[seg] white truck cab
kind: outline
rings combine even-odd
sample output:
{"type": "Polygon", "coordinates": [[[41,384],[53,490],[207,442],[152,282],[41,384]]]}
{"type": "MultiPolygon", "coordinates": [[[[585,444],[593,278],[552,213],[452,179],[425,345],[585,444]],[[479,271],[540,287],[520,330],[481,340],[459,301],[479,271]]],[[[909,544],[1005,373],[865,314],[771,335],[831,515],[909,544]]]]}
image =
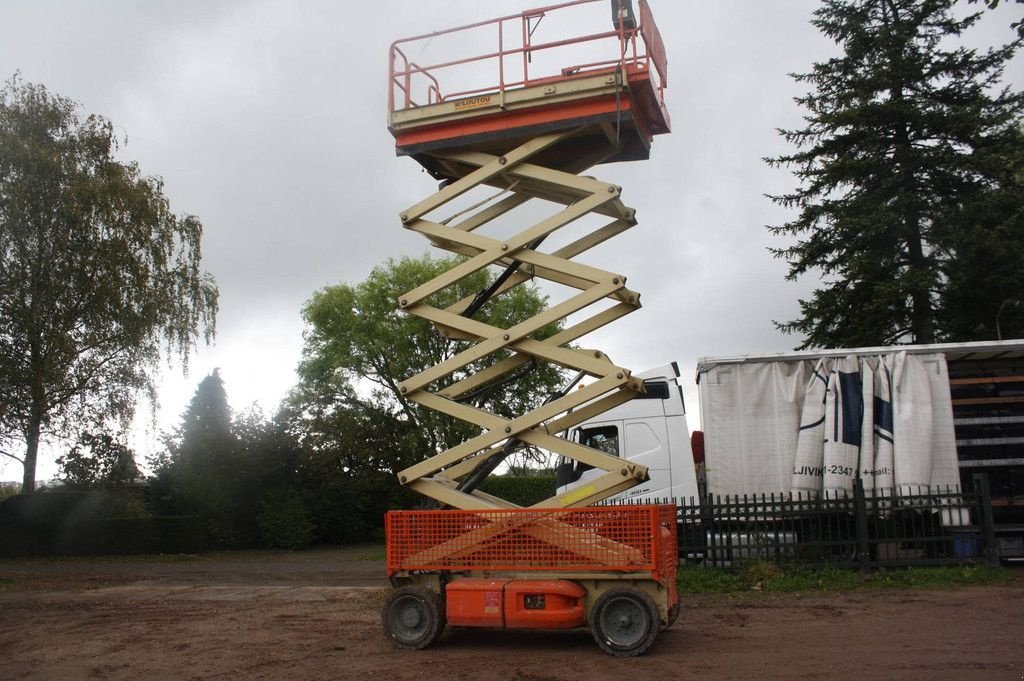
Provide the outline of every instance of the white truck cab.
{"type": "MultiPolygon", "coordinates": [[[[637,374],[636,378],[644,379],[646,393],[573,428],[567,436],[573,441],[649,467],[649,480],[610,498],[610,502],[661,503],[698,497],[697,481],[686,420],[682,390],[678,383],[679,374],[678,365],[674,363],[637,374]]],[[[586,465],[561,456],[556,471],[556,486],[559,494],[589,482],[604,473],[586,465]]]]}

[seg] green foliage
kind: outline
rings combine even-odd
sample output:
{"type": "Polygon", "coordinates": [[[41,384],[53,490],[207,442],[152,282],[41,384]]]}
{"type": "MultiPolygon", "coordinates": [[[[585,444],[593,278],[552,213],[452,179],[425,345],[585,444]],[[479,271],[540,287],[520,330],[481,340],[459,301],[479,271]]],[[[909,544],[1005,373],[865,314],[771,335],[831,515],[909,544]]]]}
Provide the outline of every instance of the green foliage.
{"type": "MultiPolygon", "coordinates": [[[[446,340],[427,321],[397,310],[397,299],[401,294],[452,268],[460,259],[435,259],[426,257],[392,260],[374,269],[365,281],[353,286],[344,284],[321,289],[306,303],[303,313],[308,325],[302,362],[299,368],[300,384],[296,394],[299,405],[319,409],[320,418],[328,418],[332,410],[358,403],[377,419],[391,418],[410,425],[407,430],[392,425],[392,431],[402,431],[400,440],[386,450],[391,455],[417,461],[460,443],[479,433],[479,429],[434,411],[419,408],[405,399],[398,389],[398,381],[440,363],[468,346],[465,342],[446,340]],[[365,379],[374,389],[368,400],[350,389],[351,383],[365,379]]],[[[560,370],[546,365],[531,372],[525,380],[514,381],[472,399],[474,405],[510,418],[526,412],[562,382],[560,370]]],[[[489,302],[475,317],[483,322],[506,328],[535,315],[545,308],[545,300],[532,286],[519,286],[489,302]]],[[[494,278],[489,272],[481,271],[467,277],[429,299],[431,304],[443,309],[488,287],[494,278]]],[[[478,370],[500,359],[493,355],[472,369],[478,370]]],[[[546,337],[558,331],[554,325],[542,330],[539,337],[546,337]]]]}
{"type": "Polygon", "coordinates": [[[313,542],[337,544],[364,541],[382,524],[383,514],[392,505],[408,505],[411,500],[399,488],[394,474],[376,468],[390,460],[386,453],[398,435],[388,428],[395,420],[375,421],[375,415],[352,409],[334,409],[324,416],[313,408],[298,413],[288,401],[277,416],[269,421],[255,408],[232,420],[222,380],[216,371],[201,382],[164,457],[154,463],[158,473],[153,483],[153,499],[160,512],[171,514],[198,514],[206,519],[209,541],[221,547],[271,546],[281,548],[301,548],[313,542]]]}
{"type": "MultiPolygon", "coordinates": [[[[397,472],[442,448],[453,445],[476,433],[470,428],[408,404],[397,389],[399,376],[430,367],[459,350],[461,344],[444,341],[428,323],[396,311],[395,297],[452,266],[453,262],[424,258],[391,261],[373,271],[367,281],[355,286],[340,285],[319,291],[303,310],[309,324],[299,383],[271,421],[254,410],[232,420],[223,383],[216,371],[199,385],[164,456],[154,462],[153,501],[161,513],[195,513],[206,517],[210,539],[217,545],[301,548],[311,543],[344,544],[364,542],[379,533],[386,511],[421,504],[423,500],[398,484],[397,472]],[[355,391],[352,384],[365,379],[372,389],[355,391]]],[[[529,380],[477,396],[476,404],[510,416],[537,402],[562,381],[558,370],[550,368],[533,373],[529,380]]],[[[545,304],[534,288],[521,287],[486,306],[480,318],[507,325],[535,315],[545,304]]],[[[552,496],[555,481],[549,476],[488,483],[503,496],[527,505],[552,496]]],[[[481,272],[437,304],[448,305],[487,286],[492,279],[481,272]]]]}
{"type": "Polygon", "coordinates": [[[219,374],[219,368],[215,370],[201,381],[183,416],[179,429],[180,441],[176,446],[176,455],[184,460],[199,464],[221,455],[235,447],[235,437],[232,431],[232,418],[223,381],[219,374]]]}
{"type": "Polygon", "coordinates": [[[223,382],[217,369],[201,381],[183,416],[181,425],[168,442],[168,454],[163,460],[155,462],[158,480],[155,485],[155,500],[164,514],[197,514],[207,519],[209,539],[217,546],[235,546],[248,544],[254,539],[256,508],[242,509],[240,499],[243,489],[241,448],[232,428],[231,417],[223,382]]]}
{"type": "MultiPolygon", "coordinates": [[[[298,472],[304,488],[320,490],[309,501],[318,525],[318,539],[329,543],[365,540],[371,528],[379,527],[385,510],[415,505],[418,499],[397,484],[394,476],[402,469],[479,434],[476,427],[408,402],[398,389],[399,380],[440,363],[468,346],[465,342],[446,340],[428,322],[397,310],[397,297],[453,267],[460,259],[435,259],[427,257],[391,260],[373,270],[364,283],[328,287],[316,293],[302,311],[308,325],[298,383],[283,413],[289,431],[305,452],[298,472]],[[330,522],[327,508],[333,508],[337,522],[330,522]]],[[[524,377],[473,396],[468,403],[510,418],[528,411],[562,383],[562,375],[556,367],[536,367],[524,377]]],[[[532,286],[520,286],[487,303],[475,318],[505,328],[532,317],[544,309],[546,301],[532,286]]],[[[481,270],[433,297],[429,303],[443,308],[474,295],[494,282],[491,273],[481,270]]],[[[543,329],[540,338],[557,332],[557,325],[543,329]]],[[[499,358],[491,356],[473,369],[478,370],[499,358]]]]}
{"type": "Polygon", "coordinates": [[[59,477],[66,486],[72,489],[108,488],[127,487],[139,477],[140,472],[135,462],[134,451],[108,433],[81,433],[77,443],[69,452],[57,458],[59,477]]]}
{"type": "Polygon", "coordinates": [[[946,338],[959,341],[977,341],[997,338],[1024,338],[1024,279],[1024,199],[1024,128],[1018,127],[1014,146],[1007,152],[1004,162],[997,165],[999,181],[984,197],[985,205],[975,213],[975,221],[969,228],[949,235],[954,255],[945,265],[945,286],[937,309],[937,318],[946,338]]]}
{"type": "Polygon", "coordinates": [[[372,420],[352,419],[350,428],[338,432],[351,442],[351,448],[339,443],[318,448],[304,447],[297,467],[296,482],[306,493],[307,503],[316,521],[316,542],[330,544],[345,544],[367,541],[374,529],[382,527],[384,515],[390,508],[410,507],[416,500],[408,491],[401,488],[394,473],[376,468],[386,458],[389,445],[385,432],[376,432],[372,420]]]}
{"type": "Polygon", "coordinates": [[[107,554],[202,551],[205,543],[204,521],[197,517],[155,517],[150,515],[140,490],[108,489],[84,492],[52,491],[12,497],[0,503],[0,555],[107,554]]]}
{"type": "Polygon", "coordinates": [[[246,545],[255,545],[262,536],[258,521],[258,516],[268,495],[277,494],[295,485],[297,469],[302,456],[300,448],[277,419],[267,420],[259,411],[252,409],[239,415],[233,422],[232,430],[237,440],[238,447],[234,471],[234,514],[236,531],[240,541],[246,545]]]}
{"type": "MultiPolygon", "coordinates": [[[[233,418],[220,372],[216,370],[201,381],[183,416],[177,432],[169,439],[167,452],[153,464],[157,474],[153,484],[154,503],[161,512],[169,514],[198,514],[206,520],[209,541],[220,547],[250,547],[266,543],[278,547],[298,548],[309,544],[306,533],[300,531],[290,541],[281,535],[281,528],[289,526],[301,531],[303,524],[294,499],[302,456],[301,447],[286,429],[283,419],[268,420],[255,407],[233,418]],[[267,507],[274,500],[286,502],[282,509],[276,510],[267,507]]],[[[307,515],[309,506],[300,500],[307,515]]]]}
{"type": "Polygon", "coordinates": [[[314,522],[301,494],[293,489],[284,489],[268,495],[262,505],[262,509],[258,517],[262,544],[267,547],[294,550],[308,547],[312,542],[314,534],[314,522]]]}
{"type": "Polygon", "coordinates": [[[275,422],[281,437],[287,439],[295,455],[288,479],[305,491],[307,505],[315,521],[315,542],[329,544],[352,543],[366,540],[374,529],[382,526],[384,513],[390,508],[411,506],[413,497],[399,487],[395,473],[398,469],[411,462],[410,452],[414,452],[416,439],[409,424],[394,418],[388,410],[378,408],[372,404],[350,399],[349,394],[333,395],[327,392],[303,392],[300,385],[282,408],[275,422]]]}
{"type": "Polygon", "coordinates": [[[1018,264],[1024,251],[1024,196],[1019,175],[1022,161],[1020,125],[1024,96],[998,87],[1003,69],[1021,43],[1020,37],[1006,46],[981,52],[956,45],[959,39],[979,19],[977,14],[957,19],[952,10],[955,0],[824,0],[811,22],[843,49],[842,55],[813,65],[811,72],[793,76],[813,90],[796,101],[807,110],[805,128],[779,131],[798,151],[767,160],[771,165],[791,168],[801,185],[794,193],[771,197],[777,204],[800,211],[797,219],[770,231],[797,238],[793,245],[772,250],[790,263],[788,278],[820,275],[823,285],[801,304],[801,318],[778,326],[785,331],[804,335],[801,348],[875,345],[991,337],[991,323],[1001,302],[1024,291],[1024,274],[1018,264]],[[993,260],[986,261],[987,248],[1000,244],[993,260]]]}
{"type": "Polygon", "coordinates": [[[678,581],[681,592],[697,594],[720,593],[730,594],[757,592],[848,591],[860,589],[909,588],[940,588],[967,585],[1003,584],[1014,581],[1013,575],[1004,568],[972,565],[963,566],[884,569],[865,573],[853,570],[792,565],[784,566],[762,561],[753,561],[742,565],[736,570],[700,567],[685,567],[679,572],[678,581]]]}
{"type": "Polygon", "coordinates": [[[521,506],[530,506],[550,498],[555,495],[555,476],[548,474],[543,475],[523,476],[504,475],[488,477],[480,487],[481,491],[494,495],[521,506]]]}
{"type": "Polygon", "coordinates": [[[64,435],[111,421],[127,424],[132,419],[138,391],[153,391],[152,377],[163,350],[176,352],[184,361],[202,331],[207,340],[212,335],[218,292],[211,278],[200,271],[201,222],[195,217],[173,215],[159,178],[143,176],[137,164],[116,161],[121,145],[111,122],[97,115],[83,116],[77,103],[14,76],[0,91],[0,406],[0,451],[24,462],[24,491],[34,490],[36,458],[40,439],[48,434],[64,435]],[[24,447],[24,457],[13,454],[15,442],[24,447]]]}
{"type": "Polygon", "coordinates": [[[20,484],[4,483],[0,483],[0,501],[19,494],[21,488],[20,484]]]}

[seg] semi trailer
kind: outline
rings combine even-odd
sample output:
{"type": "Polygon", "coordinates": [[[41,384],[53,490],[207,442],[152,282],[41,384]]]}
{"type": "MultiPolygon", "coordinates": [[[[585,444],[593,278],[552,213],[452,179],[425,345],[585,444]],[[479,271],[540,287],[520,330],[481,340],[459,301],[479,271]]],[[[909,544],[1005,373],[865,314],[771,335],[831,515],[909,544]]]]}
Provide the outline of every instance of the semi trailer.
{"type": "MultiPolygon", "coordinates": [[[[664,367],[641,375],[649,387],[647,396],[578,425],[569,437],[581,441],[599,440],[609,452],[650,463],[651,480],[612,499],[611,503],[675,500],[683,504],[705,498],[795,494],[808,497],[853,494],[857,482],[870,496],[911,495],[953,491],[974,492],[980,473],[986,482],[1001,557],[1010,558],[1024,556],[1024,340],[912,345],[701,358],[696,367],[701,428],[682,438],[677,415],[686,413],[677,370],[664,367]]],[[[561,460],[555,472],[559,491],[585,484],[593,474],[574,462],[561,460]]],[[[943,526],[953,528],[980,522],[978,518],[952,511],[942,517],[943,526]]]]}

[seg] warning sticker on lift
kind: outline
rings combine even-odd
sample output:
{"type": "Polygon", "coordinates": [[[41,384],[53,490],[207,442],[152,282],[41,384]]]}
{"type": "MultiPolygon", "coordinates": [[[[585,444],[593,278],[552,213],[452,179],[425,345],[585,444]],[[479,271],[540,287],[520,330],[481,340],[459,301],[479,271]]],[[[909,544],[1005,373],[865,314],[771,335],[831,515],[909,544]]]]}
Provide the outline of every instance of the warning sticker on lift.
{"type": "Polygon", "coordinates": [[[596,486],[592,484],[578,488],[570,493],[564,495],[560,500],[560,502],[563,507],[567,507],[597,492],[596,486]]]}
{"type": "Polygon", "coordinates": [[[457,111],[482,107],[490,105],[493,97],[492,95],[484,95],[454,101],[454,108],[457,111]]]}
{"type": "Polygon", "coordinates": [[[486,614],[495,614],[499,612],[501,606],[502,594],[498,591],[487,591],[484,595],[484,610],[486,614]]]}

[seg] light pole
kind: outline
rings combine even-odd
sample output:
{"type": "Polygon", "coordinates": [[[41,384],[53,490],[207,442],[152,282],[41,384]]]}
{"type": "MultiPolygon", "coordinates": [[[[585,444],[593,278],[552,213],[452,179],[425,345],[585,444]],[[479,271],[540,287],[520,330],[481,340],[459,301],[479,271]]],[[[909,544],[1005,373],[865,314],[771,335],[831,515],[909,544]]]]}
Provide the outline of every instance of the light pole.
{"type": "Polygon", "coordinates": [[[1022,301],[1018,299],[1006,299],[1001,304],[997,312],[996,321],[997,340],[1002,340],[1002,337],[1000,325],[1000,317],[1003,312],[1004,308],[1008,305],[1015,307],[1020,307],[1022,301]]]}

